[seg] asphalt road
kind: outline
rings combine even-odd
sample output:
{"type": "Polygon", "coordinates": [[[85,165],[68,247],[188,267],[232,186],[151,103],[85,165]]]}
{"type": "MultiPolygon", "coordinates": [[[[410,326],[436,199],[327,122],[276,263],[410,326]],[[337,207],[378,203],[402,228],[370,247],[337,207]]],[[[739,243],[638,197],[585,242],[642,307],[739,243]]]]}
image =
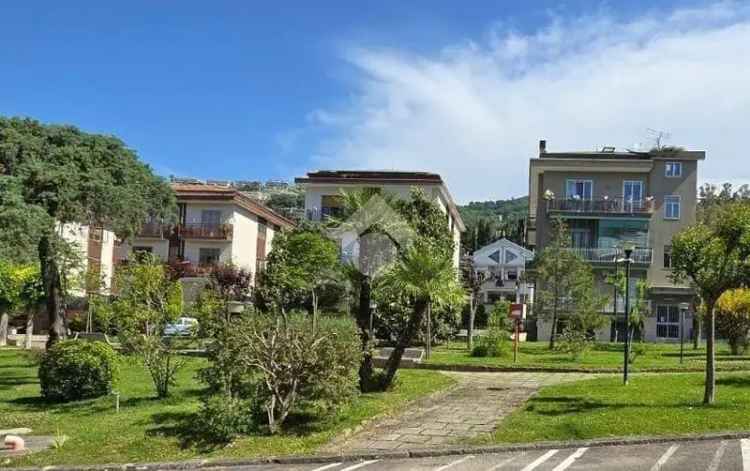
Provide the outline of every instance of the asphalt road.
{"type": "Polygon", "coordinates": [[[492,471],[499,470],[544,471],[589,470],[603,471],[612,470],[656,471],[660,470],[689,471],[710,471],[725,470],[750,471],[750,439],[743,439],[618,446],[523,451],[496,454],[461,455],[441,457],[375,460],[355,462],[283,465],[260,465],[232,468],[250,471],[459,471],[492,471]]]}

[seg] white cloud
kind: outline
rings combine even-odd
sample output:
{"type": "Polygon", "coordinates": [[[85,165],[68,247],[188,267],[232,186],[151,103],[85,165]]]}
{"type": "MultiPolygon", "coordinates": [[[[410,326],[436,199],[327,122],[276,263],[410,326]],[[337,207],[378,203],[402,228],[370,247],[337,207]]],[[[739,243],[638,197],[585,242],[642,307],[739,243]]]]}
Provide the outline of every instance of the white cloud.
{"type": "Polygon", "coordinates": [[[746,154],[750,116],[750,5],[724,2],[698,8],[648,13],[625,22],[602,13],[574,20],[551,16],[548,23],[528,35],[496,25],[480,40],[458,43],[433,56],[415,55],[408,51],[349,48],[344,58],[357,70],[351,99],[337,109],[315,110],[308,118],[332,136],[322,143],[315,161],[322,168],[393,168],[434,171],[443,175],[458,200],[493,199],[526,194],[528,182],[528,159],[536,154],[538,139],[547,138],[549,150],[585,150],[606,144],[624,148],[648,139],[646,127],[670,131],[672,144],[707,150],[707,159],[701,167],[700,180],[750,182],[750,168],[746,154]]]}

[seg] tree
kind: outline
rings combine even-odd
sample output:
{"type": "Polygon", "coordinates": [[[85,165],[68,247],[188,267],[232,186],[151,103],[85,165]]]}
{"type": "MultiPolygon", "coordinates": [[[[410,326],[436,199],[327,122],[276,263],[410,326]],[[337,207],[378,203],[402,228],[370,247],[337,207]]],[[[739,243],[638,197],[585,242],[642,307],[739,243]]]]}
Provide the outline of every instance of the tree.
{"type": "Polygon", "coordinates": [[[536,273],[537,287],[535,298],[535,310],[538,316],[551,322],[551,331],[549,345],[550,350],[554,349],[557,336],[558,324],[561,319],[569,316],[579,310],[582,302],[588,301],[588,297],[581,297],[581,294],[589,292],[593,283],[590,267],[576,254],[570,248],[570,236],[566,226],[560,219],[554,219],[553,223],[552,238],[534,261],[534,269],[536,273]]]}
{"type": "Polygon", "coordinates": [[[733,355],[743,354],[747,346],[748,338],[750,334],[750,289],[733,289],[725,292],[717,301],[717,330],[721,336],[727,339],[733,355]]]}
{"type": "Polygon", "coordinates": [[[340,278],[339,253],[337,246],[333,241],[324,236],[319,231],[293,231],[286,240],[288,245],[287,250],[294,255],[293,265],[294,269],[290,271],[299,278],[294,284],[309,294],[312,318],[312,329],[316,330],[318,315],[318,295],[321,288],[326,283],[340,278]]]}
{"type": "Polygon", "coordinates": [[[744,286],[750,278],[749,274],[748,259],[750,255],[750,203],[740,201],[726,203],[716,210],[715,217],[708,220],[702,220],[675,235],[672,240],[672,278],[675,283],[689,281],[693,284],[705,307],[706,349],[706,372],[704,404],[714,403],[716,386],[715,381],[715,325],[717,300],[728,290],[744,286]]]}
{"type": "Polygon", "coordinates": [[[11,313],[15,312],[19,303],[19,284],[16,275],[17,271],[16,267],[0,259],[0,346],[5,346],[7,343],[8,327],[11,313]]]}
{"type": "Polygon", "coordinates": [[[483,284],[486,280],[486,276],[483,272],[478,270],[475,264],[473,256],[469,255],[462,260],[462,266],[461,264],[464,285],[468,294],[469,302],[469,317],[467,329],[467,347],[470,352],[473,348],[473,342],[476,313],[481,300],[480,295],[483,284]]]}
{"type": "Polygon", "coordinates": [[[386,364],[382,385],[383,389],[390,387],[400,364],[404,352],[416,335],[426,314],[428,325],[428,343],[430,338],[429,325],[432,306],[460,306],[464,301],[464,293],[453,265],[452,258],[426,241],[418,241],[402,255],[390,272],[386,274],[386,284],[392,284],[413,299],[413,308],[406,327],[399,336],[397,343],[386,364]]]}
{"type": "Polygon", "coordinates": [[[34,231],[28,237],[35,246],[40,265],[46,302],[46,310],[50,325],[48,346],[65,336],[63,304],[62,270],[58,263],[58,253],[65,244],[55,228],[68,224],[76,223],[105,227],[112,230],[121,238],[127,238],[136,232],[149,215],[166,218],[173,214],[175,207],[174,193],[161,178],[155,176],[148,166],[139,161],[135,153],[116,137],[85,133],[72,126],[45,125],[31,119],[11,118],[0,118],[0,216],[15,217],[34,231]]]}
{"type": "Polygon", "coordinates": [[[122,268],[116,279],[117,298],[113,303],[113,309],[115,313],[122,343],[128,349],[141,355],[145,365],[151,376],[157,392],[157,397],[162,398],[169,395],[169,387],[174,384],[176,373],[184,362],[175,359],[171,347],[171,342],[163,337],[164,329],[168,323],[172,322],[182,313],[182,291],[180,283],[169,278],[166,267],[157,259],[150,255],[144,255],[141,259],[122,268]]]}
{"type": "Polygon", "coordinates": [[[25,311],[26,315],[26,323],[24,349],[31,349],[35,314],[44,301],[44,294],[42,282],[38,267],[32,265],[19,268],[17,274],[19,307],[25,311]]]}

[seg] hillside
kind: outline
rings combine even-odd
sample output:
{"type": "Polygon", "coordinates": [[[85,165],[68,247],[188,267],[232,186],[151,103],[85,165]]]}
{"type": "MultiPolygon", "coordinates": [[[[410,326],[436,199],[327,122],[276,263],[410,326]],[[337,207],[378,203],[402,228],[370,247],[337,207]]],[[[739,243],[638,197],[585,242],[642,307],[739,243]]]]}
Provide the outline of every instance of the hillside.
{"type": "Polygon", "coordinates": [[[471,252],[501,237],[505,237],[517,243],[523,244],[524,229],[523,223],[528,211],[528,196],[505,200],[471,202],[466,205],[458,206],[459,211],[467,227],[467,231],[462,238],[462,244],[466,250],[471,252]]]}

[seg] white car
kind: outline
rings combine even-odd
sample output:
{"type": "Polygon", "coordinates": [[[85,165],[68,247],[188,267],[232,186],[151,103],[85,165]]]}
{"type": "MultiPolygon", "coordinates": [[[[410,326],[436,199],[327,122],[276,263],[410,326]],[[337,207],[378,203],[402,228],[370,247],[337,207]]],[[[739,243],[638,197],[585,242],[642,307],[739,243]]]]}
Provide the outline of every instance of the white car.
{"type": "Polygon", "coordinates": [[[198,322],[197,319],[190,317],[180,317],[173,323],[167,324],[164,330],[164,336],[185,336],[190,335],[195,332],[198,326],[198,322]]]}

